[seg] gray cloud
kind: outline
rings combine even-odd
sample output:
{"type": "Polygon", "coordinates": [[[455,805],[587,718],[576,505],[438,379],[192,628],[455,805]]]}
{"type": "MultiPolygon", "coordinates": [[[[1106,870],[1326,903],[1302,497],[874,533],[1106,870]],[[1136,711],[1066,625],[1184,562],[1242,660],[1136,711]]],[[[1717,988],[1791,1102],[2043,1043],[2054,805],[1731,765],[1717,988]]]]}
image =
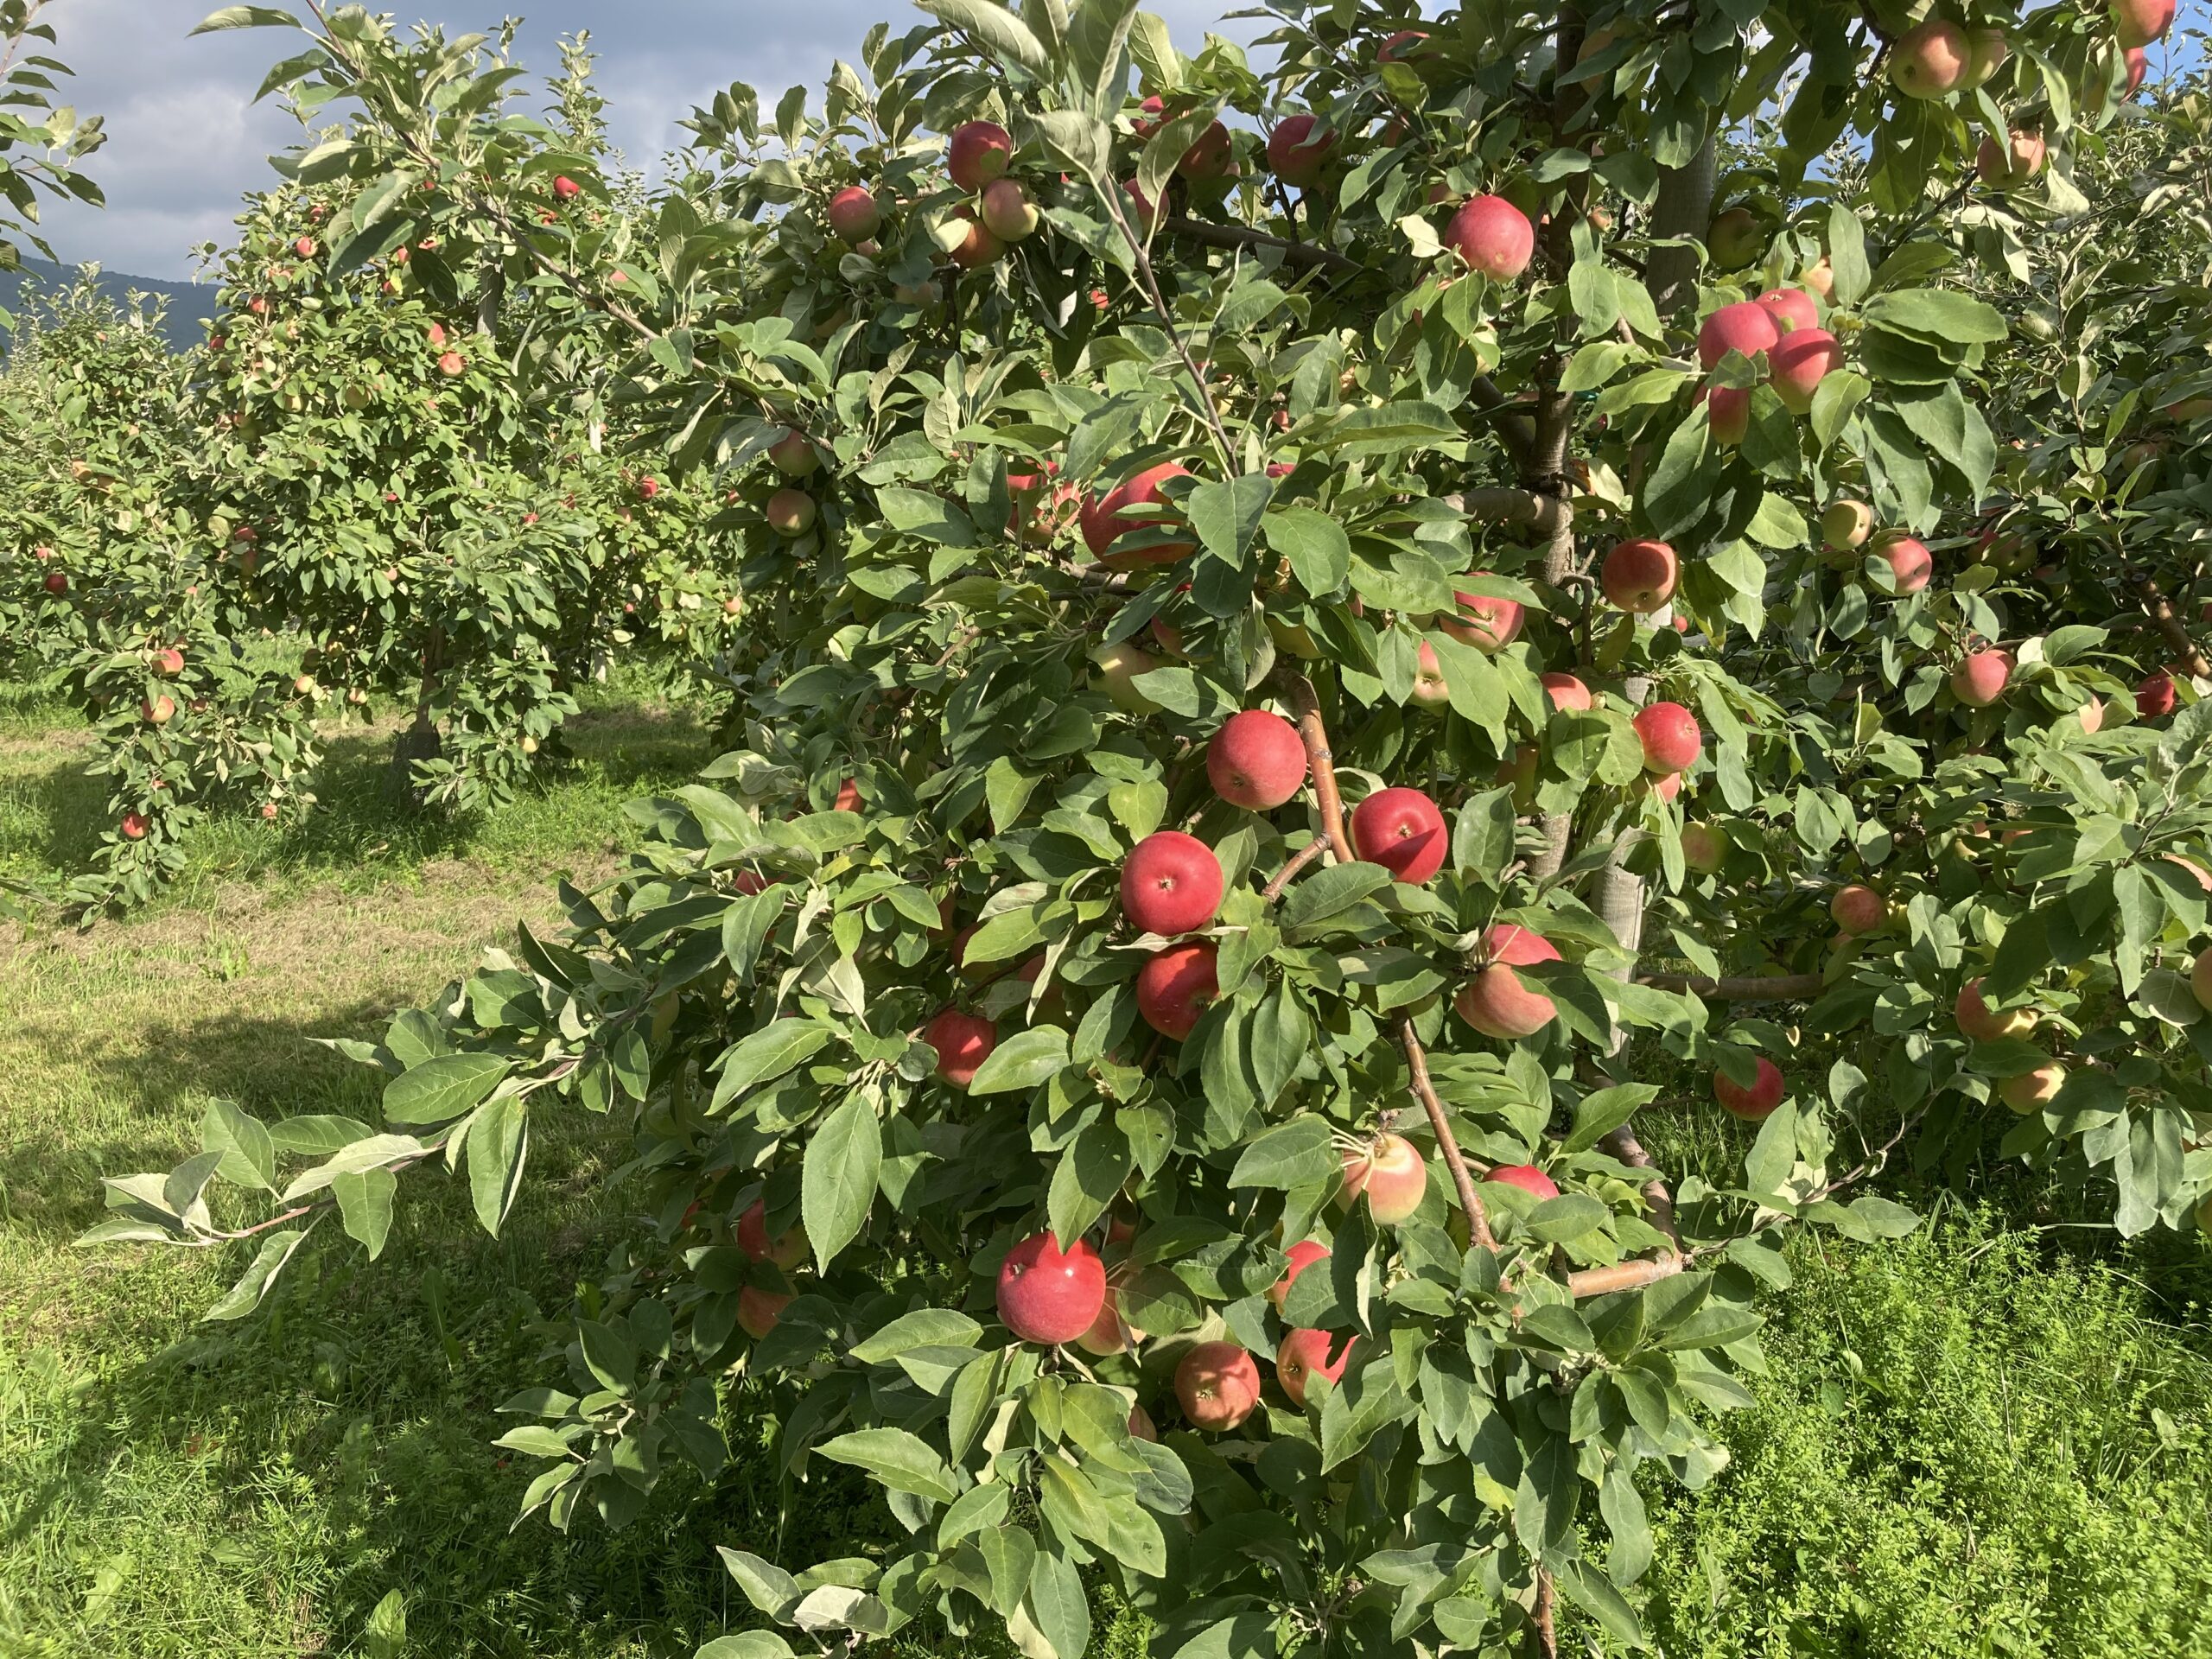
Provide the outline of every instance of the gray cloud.
{"type": "MultiPolygon", "coordinates": [[[[276,100],[251,101],[270,65],[297,49],[298,36],[265,29],[187,37],[218,0],[59,0],[49,14],[60,39],[54,54],[77,72],[61,97],[105,118],[109,140],[86,165],[108,197],[105,210],[51,203],[43,232],[64,262],[97,260],[111,270],[173,280],[191,276],[194,244],[227,241],[241,197],[270,182],[266,157],[296,140],[299,126],[276,100]]],[[[898,27],[921,16],[896,0],[550,0],[529,10],[518,54],[536,74],[557,69],[557,37],[589,29],[613,138],[634,164],[647,167],[683,139],[677,121],[734,80],[754,85],[767,107],[792,84],[819,87],[833,58],[855,58],[868,28],[887,17],[898,27]]],[[[1187,51],[1210,29],[1245,41],[1262,31],[1251,20],[1217,21],[1236,0],[1152,0],[1187,51]]],[[[449,33],[487,28],[501,15],[497,5],[435,0],[449,33]]]]}

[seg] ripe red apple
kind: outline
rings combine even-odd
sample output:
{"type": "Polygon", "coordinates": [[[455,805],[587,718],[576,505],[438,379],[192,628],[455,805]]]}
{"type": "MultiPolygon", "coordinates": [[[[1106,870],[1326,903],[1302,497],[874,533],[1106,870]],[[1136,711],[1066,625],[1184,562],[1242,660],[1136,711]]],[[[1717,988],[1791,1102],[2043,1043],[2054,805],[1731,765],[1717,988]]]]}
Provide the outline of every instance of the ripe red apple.
{"type": "Polygon", "coordinates": [[[1198,182],[1217,180],[1229,175],[1234,156],[1230,132],[1224,124],[1217,120],[1188,148],[1178,163],[1177,170],[1185,178],[1198,182]]]}
{"type": "Polygon", "coordinates": [[[1448,704],[1450,698],[1449,683],[1433,645],[1424,639],[1417,646],[1415,671],[1409,695],[1414,703],[1425,709],[1440,709],[1448,704]]]}
{"type": "Polygon", "coordinates": [[[55,570],[48,573],[42,579],[41,585],[45,592],[52,595],[59,596],[66,594],[70,587],[68,578],[63,571],[55,570]]]}
{"type": "Polygon", "coordinates": [[[819,454],[811,441],[798,431],[787,431],[784,436],[770,446],[766,453],[771,462],[777,471],[789,477],[805,477],[817,471],[820,464],[819,454]]]}
{"type": "Polygon", "coordinates": [[[142,700],[142,716],[147,722],[159,726],[168,724],[174,717],[177,709],[174,702],[168,695],[162,695],[151,700],[142,700]]]}
{"type": "Polygon", "coordinates": [[[2171,671],[2161,670],[2145,678],[2136,689],[2135,700],[2139,715],[2145,718],[2154,718],[2172,713],[2178,702],[2177,683],[2171,671]]]}
{"type": "Polygon", "coordinates": [[[1124,913],[1141,931],[1172,937],[1205,928],[1216,918],[1224,897],[1224,872],[1212,849],[1203,842],[1181,831],[1164,830],[1149,835],[1135,845],[1122,866],[1119,892],[1124,913]]]}
{"type": "Polygon", "coordinates": [[[1740,444],[1748,434],[1751,404],[1751,388],[1714,387],[1700,392],[1699,400],[1709,403],[1708,425],[1713,442],[1722,448],[1732,448],[1740,444]]]}
{"type": "Polygon", "coordinates": [[[956,216],[966,226],[963,239],[950,251],[953,261],[963,270],[974,270],[995,262],[1005,254],[1005,244],[976,215],[972,208],[962,207],[956,216]]]}
{"type": "Polygon", "coordinates": [[[1872,531],[1873,518],[1871,507],[1866,503],[1851,499],[1838,499],[1823,511],[1821,521],[1824,541],[1828,547],[1838,550],[1853,550],[1864,545],[1872,531]]]}
{"type": "Polygon", "coordinates": [[[2116,37],[2122,48],[2140,49],[2163,38],[2171,28],[2177,11],[2177,0],[2112,0],[2111,8],[2116,37]]]}
{"type": "Polygon", "coordinates": [[[1223,1433],[1238,1427],[1258,1405],[1262,1384],[1256,1365],[1249,1353],[1230,1341],[1211,1341],[1195,1344],[1179,1363],[1174,1378],[1175,1392],[1185,1415],[1198,1429],[1223,1433]]]}
{"type": "Polygon", "coordinates": [[[2037,1024],[2038,1015],[2034,1008],[2024,1007],[1998,1014],[1988,1007],[1981,992],[1982,979],[1977,977],[1965,984],[1955,1001],[1955,1020],[1961,1033],[1974,1041],[1986,1042],[2026,1035],[2037,1024]]]}
{"type": "Polygon", "coordinates": [[[1684,705],[1670,702],[1656,702],[1638,711],[1632,723],[1643,751],[1646,770],[1656,773],[1680,773],[1695,764],[1702,751],[1702,735],[1694,716],[1684,705]]]}
{"type": "Polygon", "coordinates": [[[785,537],[798,537],[813,527],[817,515],[817,505],[810,495],[796,489],[784,488],[777,491],[770,497],[765,509],[765,517],[771,528],[785,537]]]}
{"type": "Polygon", "coordinates": [[[1005,1257],[997,1278],[996,1306],[1001,1319],[1020,1341],[1052,1344],[1071,1342],[1091,1329],[1106,1301],[1108,1285],[1103,1262],[1089,1243],[1080,1240],[1065,1253],[1049,1230],[1020,1241],[1005,1257]]]}
{"type": "Polygon", "coordinates": [[[153,673],[162,678],[174,678],[181,672],[184,666],[184,658],[181,651],[174,648],[165,648],[155,652],[150,658],[149,666],[153,673]]]}
{"type": "MultiPolygon", "coordinates": [[[[1525,620],[1525,608],[1518,601],[1455,591],[1455,609],[1452,616],[1439,619],[1439,627],[1448,635],[1493,655],[1518,637],[1525,620]]],[[[1491,572],[1478,570],[1468,573],[1470,578],[1487,576],[1491,572]]]]}
{"type": "Polygon", "coordinates": [[[765,1199],[756,1199],[741,1214],[734,1228],[734,1242],[751,1262],[767,1262],[787,1272],[802,1266],[809,1257],[810,1247],[803,1225],[797,1224],[772,1240],[766,1230],[765,1199]]]}
{"type": "Polygon", "coordinates": [[[1287,1253],[1287,1265],[1283,1274],[1267,1294],[1271,1302],[1280,1312],[1297,1277],[1313,1262],[1328,1258],[1332,1253],[1328,1248],[1313,1240],[1308,1239],[1293,1245],[1287,1253]]]}
{"type": "Polygon", "coordinates": [[[1211,942],[1197,941],[1173,945],[1149,958],[1137,976],[1135,992],[1140,1014],[1154,1030],[1178,1041],[1188,1036],[1217,994],[1217,949],[1211,942]]]}
{"type": "Polygon", "coordinates": [[[1844,355],[1840,345],[1829,332],[1814,327],[1795,328],[1770,352],[1770,384],[1786,408],[1798,416],[1808,412],[1821,379],[1843,365],[1844,355]]]}
{"type": "Polygon", "coordinates": [[[636,487],[636,492],[640,499],[649,501],[657,498],[661,487],[658,480],[651,475],[639,480],[636,487]]]}
{"type": "Polygon", "coordinates": [[[564,175],[556,175],[553,181],[552,188],[556,198],[563,201],[571,200],[581,194],[582,187],[575,180],[564,175]]]}
{"type": "Polygon", "coordinates": [[[1087,503],[1079,515],[1079,525],[1086,545],[1103,567],[1117,571],[1176,562],[1193,550],[1195,543],[1165,543],[1117,554],[1107,551],[1120,537],[1133,531],[1179,522],[1172,513],[1137,517],[1124,516],[1129,507],[1168,504],[1160,487],[1167,480],[1191,475],[1179,462],[1167,461],[1143,469],[1095,502],[1087,503]]]}
{"type": "Polygon", "coordinates": [[[1459,207],[1448,224],[1442,240],[1457,251],[1471,268],[1499,283],[1517,279],[1530,264],[1535,246],[1535,227],[1527,214],[1503,196],[1488,194],[1474,197],[1459,207]]]}
{"type": "Polygon", "coordinates": [[[1541,935],[1517,925],[1497,925],[1486,931],[1478,950],[1484,964],[1454,997],[1454,1009],[1471,1027],[1490,1037],[1512,1041],[1535,1033],[1556,1018],[1556,1003],[1522,979],[1516,968],[1561,959],[1557,950],[1541,935]]]}
{"type": "Polygon", "coordinates": [[[1754,302],[1743,302],[1721,306],[1707,315],[1700,325],[1697,341],[1700,365],[1710,371],[1732,350],[1748,358],[1763,352],[1771,352],[1782,338],[1774,311],[1754,302]]]}
{"type": "Polygon", "coordinates": [[[1786,1090],[1783,1073],[1773,1062],[1761,1056],[1756,1061],[1756,1080],[1747,1088],[1735,1083],[1724,1071],[1716,1069],[1713,1078],[1715,1098],[1731,1115],[1756,1121],[1768,1116],[1779,1106],[1786,1090]]]}
{"type": "Polygon", "coordinates": [[[1409,1141],[1394,1133],[1377,1135],[1363,1151],[1347,1150],[1343,1156],[1344,1179],[1341,1198],[1347,1205],[1365,1196],[1373,1219],[1380,1225],[1397,1226],[1415,1213],[1427,1190],[1428,1174],[1425,1160],[1409,1141]]]}
{"type": "Polygon", "coordinates": [[[1427,31],[1416,29],[1401,29],[1389,35],[1376,50],[1377,63],[1408,60],[1418,54],[1420,48],[1430,37],[1427,31]]]}
{"type": "Polygon", "coordinates": [[[1878,891],[1864,884],[1849,884],[1840,889],[1832,898],[1830,907],[1831,917],[1844,933],[1856,937],[1878,931],[1889,919],[1888,902],[1878,891]]]}
{"type": "Polygon", "coordinates": [[[2142,47],[2125,48],[2123,58],[2126,69],[2124,98],[2132,100],[2139,91],[2147,73],[2147,54],[2142,47]]]}
{"type": "Polygon", "coordinates": [[[972,195],[1007,172],[1014,151],[1012,137],[1003,127],[988,121],[976,120],[963,124],[950,135],[948,154],[948,172],[954,184],[972,195]]]}
{"type": "Polygon", "coordinates": [[[1127,1351],[1135,1343],[1141,1341],[1144,1334],[1128,1325],[1122,1319],[1109,1281],[1109,1293],[1090,1327],[1074,1339],[1078,1349],[1090,1355],[1103,1357],[1127,1351]]]}
{"type": "Polygon", "coordinates": [[[455,378],[463,373],[466,368],[466,359],[461,353],[450,350],[442,353],[437,359],[436,367],[442,374],[448,378],[455,378]]]}
{"type": "Polygon", "coordinates": [[[1817,304],[1811,293],[1801,287],[1782,286],[1765,290],[1758,296],[1754,302],[1769,311],[1778,330],[1785,335],[1797,328],[1815,328],[1820,327],[1817,304]]]}
{"type": "Polygon", "coordinates": [[[791,1294],[747,1285],[741,1288],[736,1321],[747,1335],[756,1340],[763,1339],[778,1326],[783,1311],[794,1298],[791,1294]]]}
{"type": "Polygon", "coordinates": [[[1039,211],[1024,187],[1017,181],[1009,178],[995,181],[983,190],[981,206],[982,222],[991,234],[1004,242],[1020,241],[1034,232],[1039,223],[1039,211]]]}
{"type": "Polygon", "coordinates": [[[312,238],[302,236],[296,240],[293,245],[296,256],[302,259],[311,258],[315,253],[316,245],[312,238]]]}
{"type": "Polygon", "coordinates": [[[1206,765],[1209,779],[1217,795],[1230,804],[1257,810],[1270,810],[1293,799],[1305,785],[1308,767],[1305,746],[1290,721],[1266,709],[1249,709],[1233,715],[1217,731],[1208,746],[1206,765]]]}
{"type": "Polygon", "coordinates": [[[1449,834],[1440,811],[1427,796],[1412,788],[1396,787],[1382,790],[1363,800],[1352,813],[1349,830],[1357,857],[1385,867],[1395,880],[1417,885],[1429,881],[1442,868],[1449,850],[1449,834]]]}
{"type": "Polygon", "coordinates": [[[1891,591],[1903,596],[1916,594],[1925,588],[1932,576],[1933,556],[1924,544],[1913,537],[1901,533],[1885,537],[1876,547],[1876,556],[1884,560],[1890,567],[1891,591]]]}
{"type": "Polygon", "coordinates": [[[950,1007],[941,1010],[924,1027],[921,1039],[938,1052],[937,1076],[957,1088],[965,1090],[996,1045],[995,1027],[988,1019],[950,1007]]]}
{"type": "Polygon", "coordinates": [[[121,832],[127,840],[142,840],[148,832],[148,823],[146,819],[136,811],[125,813],[121,822],[121,832]]]}
{"type": "Polygon", "coordinates": [[[1989,706],[2003,695],[2014,666],[2010,654],[1999,650],[1987,649],[1970,652],[1950,673],[1950,686],[1956,699],[1974,709],[1989,706]]]}
{"type": "Polygon", "coordinates": [[[1318,183],[1326,162],[1337,145],[1337,136],[1333,131],[1313,137],[1316,118],[1309,113],[1290,115],[1277,124],[1268,137],[1266,151],[1268,166],[1285,184],[1306,189],[1318,183]]]}
{"type": "Polygon", "coordinates": [[[1665,542],[1649,539],[1634,539],[1619,542],[1608,552],[1601,566],[1600,586],[1607,600],[1625,612],[1642,614],[1657,611],[1673,596],[1679,577],[1679,562],[1674,549],[1665,542]]]}
{"type": "Polygon", "coordinates": [[[1560,1190],[1555,1182],[1541,1169],[1532,1165],[1496,1166],[1484,1178],[1487,1180],[1513,1185],[1530,1193],[1541,1201],[1559,1196],[1560,1190]]]}
{"type": "Polygon", "coordinates": [[[1339,1380],[1359,1342],[1357,1337],[1333,1339],[1330,1332],[1300,1327],[1288,1332],[1279,1347],[1275,1363],[1278,1382],[1293,1404],[1303,1409],[1311,1380],[1318,1376],[1333,1383],[1339,1380]],[[1333,1341],[1342,1341],[1333,1363],[1329,1360],[1333,1341]]]}
{"type": "Polygon", "coordinates": [[[2009,132],[2005,144],[1999,146],[1993,136],[1983,137],[1977,149],[1976,171],[1983,185],[1999,190],[2016,188],[2031,180],[2041,172],[2047,158],[2047,141],[2041,132],[2014,129],[2009,132]]]}
{"type": "Polygon", "coordinates": [[[1540,676],[1540,682],[1554,709],[1561,711],[1584,711],[1593,708],[1593,697],[1588,687],[1574,675],[1562,672],[1548,672],[1540,676]]]}
{"type": "Polygon", "coordinates": [[[1128,1421],[1128,1430],[1133,1439],[1158,1443],[1159,1436],[1155,1424],[1141,1405],[1133,1405],[1128,1421]]]}
{"type": "Polygon", "coordinates": [[[855,246],[874,236],[881,224],[881,214],[873,194],[865,187],[855,185],[842,188],[830,198],[825,215],[832,233],[847,245],[855,246]]]}
{"type": "Polygon", "coordinates": [[[1945,19],[1932,18],[1903,33],[1891,45],[1888,74],[1895,87],[1908,97],[1922,99],[1941,98],[1958,87],[1967,77],[1972,63],[1972,48],[1961,27],[1945,19]]]}
{"type": "Polygon", "coordinates": [[[2057,1061],[2049,1061],[2027,1072],[2004,1080],[1998,1087],[1998,1095],[2005,1105],[2018,1114],[2027,1116],[2051,1103],[2063,1087],[2069,1076],[2067,1068],[2057,1061]]]}

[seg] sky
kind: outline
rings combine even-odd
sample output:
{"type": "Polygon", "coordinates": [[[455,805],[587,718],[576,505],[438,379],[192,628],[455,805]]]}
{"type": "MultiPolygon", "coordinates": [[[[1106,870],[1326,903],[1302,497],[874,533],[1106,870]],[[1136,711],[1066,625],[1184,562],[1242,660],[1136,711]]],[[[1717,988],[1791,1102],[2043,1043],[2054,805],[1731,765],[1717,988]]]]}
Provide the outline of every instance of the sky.
{"type": "MultiPolygon", "coordinates": [[[[59,36],[52,54],[76,72],[56,99],[104,117],[108,141],[84,165],[107,196],[104,211],[49,200],[41,230],[63,264],[96,261],[110,270],[174,281],[193,276],[194,244],[228,241],[240,197],[272,181],[266,157],[291,145],[301,130],[277,99],[251,101],[269,66],[305,47],[286,30],[248,29],[187,38],[219,0],[53,0],[45,16],[59,36]]],[[[527,17],[518,54],[535,75],[556,70],[559,36],[589,29],[613,140],[642,168],[681,141],[677,121],[734,80],[755,86],[765,111],[793,83],[819,89],[834,57],[854,60],[868,26],[887,18],[900,28],[922,17],[902,0],[371,0],[404,20],[429,16],[453,33],[486,31],[510,12],[527,17]]],[[[1184,50],[1196,49],[1208,28],[1247,41],[1261,31],[1250,20],[1216,23],[1242,0],[1147,0],[1147,9],[1167,20],[1184,50]]]]}

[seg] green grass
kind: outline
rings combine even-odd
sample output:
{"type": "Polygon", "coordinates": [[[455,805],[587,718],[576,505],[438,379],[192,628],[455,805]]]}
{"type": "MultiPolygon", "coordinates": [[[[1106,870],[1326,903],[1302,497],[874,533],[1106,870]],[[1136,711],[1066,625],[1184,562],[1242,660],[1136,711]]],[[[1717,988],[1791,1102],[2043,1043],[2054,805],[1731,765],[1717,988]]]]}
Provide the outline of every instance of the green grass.
{"type": "MultiPolygon", "coordinates": [[[[327,1654],[677,1659],[750,1614],[712,1552],[725,1542],[797,1563],[893,1545],[896,1529],[855,1474],[791,1489],[777,1479],[741,1402],[729,1425],[735,1460],[712,1490],[671,1476],[641,1523],[622,1535],[510,1528],[528,1472],[492,1449],[497,1400],[544,1373],[545,1328],[624,1223],[592,1203],[610,1148],[578,1126],[537,1147],[538,1176],[505,1238],[484,1239],[461,1192],[433,1179],[411,1189],[383,1260],[335,1249],[290,1284],[267,1316],[232,1328],[196,1323],[239,1262],[172,1251],[74,1254],[67,1241],[99,1215],[98,1174],[166,1166],[191,1146],[209,1097],[226,1095],[261,1115],[370,1109],[373,1082],[308,1039],[365,1033],[459,973],[520,917],[554,920],[553,876],[607,868],[627,797],[680,784],[709,753],[705,728],[684,715],[610,696],[575,728],[580,763],[540,793],[478,822],[420,825],[380,806],[383,744],[341,743],[322,792],[332,809],[281,831],[221,824],[176,893],[127,921],[0,943],[0,1659],[239,1659],[327,1654]],[[407,1607],[404,1646],[371,1642],[370,1612],[393,1590],[407,1607]]],[[[1797,1286],[1773,1300],[1772,1368],[1754,1409],[1721,1421],[1734,1466],[1704,1492],[1651,1489],[1659,1556],[1639,1592],[1667,1656],[2149,1656],[2212,1654],[2212,1532],[2203,1494],[2212,1486],[2212,1278],[2195,1239],[2128,1247],[2087,1229],[2046,1185],[2008,1178],[1989,1209],[1936,1205],[1900,1176],[1899,1196],[1939,1215],[1920,1236],[1875,1249],[1796,1243],[1797,1286]]],[[[66,849],[83,731],[51,698],[0,691],[0,870],[51,875],[66,849]]],[[[1716,1173],[1741,1152],[1741,1129],[1700,1110],[1654,1126],[1662,1163],[1716,1173]]],[[[888,1650],[1007,1659],[1004,1643],[916,1632],[888,1650]]],[[[1135,1659],[1144,1629],[1126,1613],[1105,1626],[1095,1651],[1135,1659]]]]}

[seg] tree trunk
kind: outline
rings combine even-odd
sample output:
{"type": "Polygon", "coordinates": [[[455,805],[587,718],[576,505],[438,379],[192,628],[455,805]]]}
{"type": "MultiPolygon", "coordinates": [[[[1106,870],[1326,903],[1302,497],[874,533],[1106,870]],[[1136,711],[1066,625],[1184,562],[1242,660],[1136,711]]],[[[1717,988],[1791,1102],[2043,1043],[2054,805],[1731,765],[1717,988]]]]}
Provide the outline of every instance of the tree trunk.
{"type": "Polygon", "coordinates": [[[431,713],[436,677],[442,666],[443,630],[435,628],[423,647],[422,669],[414,720],[397,737],[387,775],[385,793],[388,799],[411,810],[421,810],[426,798],[416,778],[414,770],[416,761],[436,759],[442,752],[442,736],[431,713]]]}
{"type": "MultiPolygon", "coordinates": [[[[1714,138],[1709,135],[1697,154],[1682,168],[1662,169],[1652,213],[1651,235],[1655,239],[1678,237],[1702,239],[1710,229],[1717,178],[1717,154],[1714,138]]],[[[1694,248],[1655,247],[1647,267],[1646,285],[1662,320],[1692,297],[1700,263],[1694,248]]]]}

